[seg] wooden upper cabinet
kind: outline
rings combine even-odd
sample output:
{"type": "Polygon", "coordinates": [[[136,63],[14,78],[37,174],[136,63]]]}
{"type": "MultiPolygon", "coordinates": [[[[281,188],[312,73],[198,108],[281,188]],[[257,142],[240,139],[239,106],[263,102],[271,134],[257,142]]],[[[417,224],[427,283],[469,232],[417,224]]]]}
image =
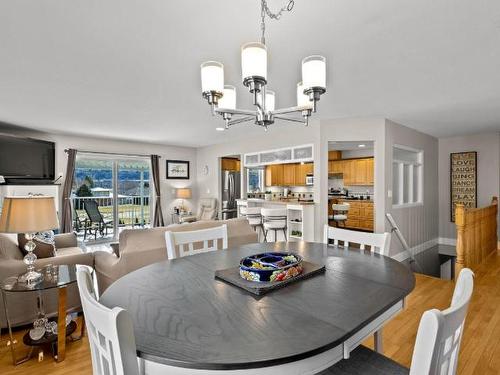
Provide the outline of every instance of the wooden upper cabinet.
{"type": "Polygon", "coordinates": [[[374,158],[371,158],[367,159],[367,183],[370,185],[374,185],[374,158]]]}
{"type": "Polygon", "coordinates": [[[275,186],[282,186],[283,184],[284,172],[283,164],[276,164],[274,165],[270,165],[266,166],[266,177],[265,179],[266,187],[275,186]]]}
{"type": "Polygon", "coordinates": [[[266,187],[275,186],[304,186],[306,182],[306,175],[312,175],[314,171],[314,163],[307,163],[303,164],[293,163],[288,164],[282,164],[268,165],[265,170],[266,174],[266,187]]]}
{"type": "Polygon", "coordinates": [[[240,161],[236,159],[230,158],[222,158],[221,161],[221,169],[224,171],[240,171],[240,161]]]}
{"type": "Polygon", "coordinates": [[[338,160],[342,158],[342,154],[341,151],[329,151],[328,154],[328,160],[330,161],[334,160],[338,160]]]}
{"type": "Polygon", "coordinates": [[[307,163],[305,164],[294,164],[295,168],[295,186],[304,186],[306,183],[306,176],[308,175],[312,175],[314,172],[314,163],[307,163]]]}
{"type": "Polygon", "coordinates": [[[286,186],[294,186],[296,183],[296,164],[284,164],[283,167],[283,185],[286,186]]]}

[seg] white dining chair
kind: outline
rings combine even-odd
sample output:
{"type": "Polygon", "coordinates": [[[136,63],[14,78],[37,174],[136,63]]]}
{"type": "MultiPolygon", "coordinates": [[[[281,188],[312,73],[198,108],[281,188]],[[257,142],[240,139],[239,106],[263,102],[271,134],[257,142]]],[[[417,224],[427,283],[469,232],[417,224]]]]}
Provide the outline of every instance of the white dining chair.
{"type": "Polygon", "coordinates": [[[329,226],[325,224],[324,229],[324,234],[323,243],[328,244],[332,241],[335,246],[339,246],[339,241],[344,243],[342,244],[346,249],[351,243],[358,244],[363,251],[368,245],[371,251],[381,253],[379,254],[389,256],[390,237],[390,233],[371,233],[337,228],[329,226]]]}
{"type": "Polygon", "coordinates": [[[94,375],[139,375],[139,367],[132,321],[127,311],[121,308],[117,307],[110,309],[104,306],[97,301],[91,274],[87,267],[79,267],[77,271],[77,281],[87,329],[91,351],[93,372],[94,375]]]}
{"type": "Polygon", "coordinates": [[[219,241],[222,241],[222,249],[227,249],[228,245],[227,230],[227,225],[225,224],[217,227],[193,231],[185,231],[175,232],[169,231],[165,232],[165,236],[168,260],[177,258],[176,252],[176,248],[178,248],[178,257],[182,257],[207,252],[219,250],[219,241]]]}
{"type": "Polygon", "coordinates": [[[263,222],[264,234],[264,242],[268,241],[267,235],[270,230],[274,231],[274,242],[278,241],[277,240],[277,232],[282,231],[284,235],[285,241],[287,240],[286,232],[287,226],[287,208],[262,208],[261,213],[263,222]]]}
{"type": "Polygon", "coordinates": [[[466,268],[460,272],[454,291],[450,307],[442,311],[435,309],[429,310],[424,313],[420,321],[414,348],[410,369],[405,368],[390,359],[363,346],[359,347],[352,352],[349,359],[343,360],[321,373],[325,375],[370,374],[370,375],[387,374],[436,375],[456,375],[459,352],[467,311],[473,292],[473,273],[470,269],[466,268]]]}

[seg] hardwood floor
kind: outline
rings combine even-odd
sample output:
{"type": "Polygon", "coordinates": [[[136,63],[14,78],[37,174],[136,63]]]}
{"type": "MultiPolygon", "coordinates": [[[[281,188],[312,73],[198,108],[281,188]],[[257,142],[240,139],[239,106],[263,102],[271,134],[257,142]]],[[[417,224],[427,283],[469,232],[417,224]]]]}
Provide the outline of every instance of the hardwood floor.
{"type": "MultiPolygon", "coordinates": [[[[459,375],[479,374],[486,375],[500,373],[500,251],[496,251],[476,273],[474,293],[466,322],[459,363],[459,375]]],[[[454,286],[452,282],[421,275],[417,275],[417,282],[415,290],[408,296],[406,309],[384,328],[384,351],[387,356],[406,366],[410,365],[414,342],[420,318],[424,311],[433,308],[444,309],[449,305],[454,286]]],[[[0,374],[5,375],[46,374],[60,375],[71,374],[92,374],[89,346],[86,338],[80,341],[67,343],[66,361],[56,364],[47,353],[44,362],[39,362],[35,359],[16,367],[12,367],[10,351],[5,346],[6,334],[2,329],[0,356],[0,374]]],[[[369,339],[364,343],[368,346],[373,347],[373,340],[369,339]]],[[[15,335],[20,342],[22,331],[15,335]]],[[[26,352],[24,347],[19,351],[26,352]]]]}

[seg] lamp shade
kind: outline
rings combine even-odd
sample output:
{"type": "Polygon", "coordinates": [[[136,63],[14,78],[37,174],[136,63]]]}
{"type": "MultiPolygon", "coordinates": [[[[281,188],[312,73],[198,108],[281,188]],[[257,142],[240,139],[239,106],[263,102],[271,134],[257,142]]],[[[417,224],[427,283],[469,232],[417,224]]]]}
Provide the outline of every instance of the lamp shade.
{"type": "Polygon", "coordinates": [[[223,64],[219,62],[213,61],[207,61],[200,65],[201,71],[201,78],[202,92],[209,92],[213,91],[217,92],[222,93],[224,88],[224,71],[223,64]]]}
{"type": "Polygon", "coordinates": [[[305,94],[304,93],[304,87],[301,81],[297,85],[297,106],[301,107],[305,106],[310,107],[312,107],[312,105],[309,99],[309,96],[305,94]]]}
{"type": "Polygon", "coordinates": [[[219,108],[231,109],[235,109],[236,107],[236,88],[233,86],[229,85],[225,85],[224,88],[223,93],[223,97],[219,100],[218,104],[219,108]]]}
{"type": "Polygon", "coordinates": [[[266,90],[265,103],[266,112],[267,111],[274,111],[275,109],[275,92],[270,90],[266,90]]]}
{"type": "Polygon", "coordinates": [[[3,205],[2,214],[0,218],[0,232],[11,233],[32,233],[45,231],[55,229],[59,227],[59,225],[53,197],[41,196],[31,196],[27,197],[5,197],[3,205]]]}
{"type": "Polygon", "coordinates": [[[261,43],[254,42],[244,44],[241,48],[242,79],[243,81],[247,78],[256,76],[261,77],[267,80],[267,50],[265,45],[261,43]]]}
{"type": "Polygon", "coordinates": [[[318,55],[314,55],[304,58],[302,62],[302,75],[303,85],[305,89],[316,87],[326,88],[326,58],[318,55]]]}
{"type": "Polygon", "coordinates": [[[178,188],[176,191],[176,197],[179,199],[190,199],[191,197],[191,189],[189,188],[178,188]]]}

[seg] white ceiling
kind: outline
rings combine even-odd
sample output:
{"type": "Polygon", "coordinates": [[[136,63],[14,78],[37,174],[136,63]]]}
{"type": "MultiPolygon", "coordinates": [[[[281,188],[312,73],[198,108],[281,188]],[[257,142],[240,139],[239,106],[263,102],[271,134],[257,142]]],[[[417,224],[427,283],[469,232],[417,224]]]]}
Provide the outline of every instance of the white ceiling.
{"type": "MultiPolygon", "coordinates": [[[[259,128],[243,125],[223,134],[213,130],[222,124],[220,119],[211,117],[208,106],[200,97],[199,64],[206,60],[219,60],[225,64],[226,82],[237,85],[239,107],[250,107],[249,95],[240,83],[240,45],[259,38],[259,0],[180,1],[160,0],[1,0],[0,5],[0,120],[48,131],[131,139],[159,143],[197,146],[223,142],[261,133],[259,128]]],[[[353,116],[383,116],[433,135],[440,136],[500,130],[500,0],[296,0],[293,12],[284,15],[281,21],[268,21],[269,87],[277,91],[277,105],[282,106],[294,105],[295,83],[300,80],[300,60],[309,54],[324,54],[328,59],[328,92],[321,100],[316,118],[329,118],[353,116]]],[[[287,0],[268,0],[270,7],[277,10],[287,0]]],[[[281,124],[280,129],[295,125],[281,124]]]]}

